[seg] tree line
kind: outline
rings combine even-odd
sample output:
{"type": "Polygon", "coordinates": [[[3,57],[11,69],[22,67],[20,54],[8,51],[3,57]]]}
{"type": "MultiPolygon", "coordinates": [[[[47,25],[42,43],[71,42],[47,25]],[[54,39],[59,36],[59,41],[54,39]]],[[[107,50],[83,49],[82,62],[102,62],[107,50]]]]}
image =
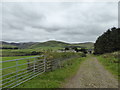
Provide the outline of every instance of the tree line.
{"type": "Polygon", "coordinates": [[[0,49],[20,49],[17,47],[0,47],[0,49]]]}
{"type": "Polygon", "coordinates": [[[94,45],[94,54],[101,54],[108,53],[116,51],[119,51],[120,49],[120,28],[112,27],[114,28],[111,28],[109,29],[100,36],[98,37],[94,45]]]}

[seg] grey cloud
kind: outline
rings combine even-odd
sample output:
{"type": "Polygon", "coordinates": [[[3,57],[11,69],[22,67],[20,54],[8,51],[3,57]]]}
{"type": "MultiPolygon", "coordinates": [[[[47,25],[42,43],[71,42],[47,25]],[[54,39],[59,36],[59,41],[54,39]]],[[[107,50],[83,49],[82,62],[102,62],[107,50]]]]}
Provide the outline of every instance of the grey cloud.
{"type": "Polygon", "coordinates": [[[93,2],[91,3],[4,3],[3,6],[3,32],[3,40],[10,41],[22,42],[23,41],[44,41],[52,39],[59,40],[61,40],[69,42],[78,42],[91,41],[95,41],[96,38],[109,28],[111,28],[113,26],[117,26],[117,18],[118,20],[117,13],[117,3],[104,3],[106,2],[98,3],[93,2]],[[33,38],[30,37],[32,36],[33,38]]]}
{"type": "Polygon", "coordinates": [[[70,36],[75,35],[82,35],[83,33],[76,31],[78,32],[69,31],[68,32],[64,32],[64,34],[68,35],[72,35],[70,36]]]}

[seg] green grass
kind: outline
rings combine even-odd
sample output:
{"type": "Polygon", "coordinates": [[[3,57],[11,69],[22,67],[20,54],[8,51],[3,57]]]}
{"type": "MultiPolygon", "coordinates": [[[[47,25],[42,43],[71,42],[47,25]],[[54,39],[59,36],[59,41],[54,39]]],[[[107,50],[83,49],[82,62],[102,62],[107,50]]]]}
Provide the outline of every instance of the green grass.
{"type": "Polygon", "coordinates": [[[19,55],[23,56],[21,55],[27,56],[25,55],[30,54],[34,51],[39,52],[41,52],[41,49],[14,49],[16,50],[8,49],[0,49],[0,52],[2,52],[2,56],[6,57],[11,56],[21,56],[19,55]]]}
{"type": "Polygon", "coordinates": [[[35,55],[33,56],[18,56],[6,57],[1,57],[2,59],[2,61],[10,60],[23,58],[32,57],[37,56],[35,55]]]}
{"type": "Polygon", "coordinates": [[[72,44],[75,46],[79,46],[86,47],[86,49],[94,49],[94,43],[88,42],[89,43],[84,43],[76,44],[72,44]]]}
{"type": "Polygon", "coordinates": [[[70,60],[69,60],[64,63],[65,64],[63,68],[59,69],[55,69],[57,70],[51,72],[47,72],[32,79],[33,80],[28,81],[25,83],[24,83],[17,87],[18,88],[58,88],[62,87],[62,86],[67,80],[65,79],[67,79],[74,75],[77,71],[79,67],[81,62],[85,60],[85,58],[75,58],[70,60]]]}
{"type": "MultiPolygon", "coordinates": [[[[4,77],[1,78],[4,79],[5,79],[10,77],[16,75],[16,73],[15,73],[12,72],[16,72],[16,67],[12,67],[14,68],[10,68],[2,70],[2,75],[7,75],[5,74],[14,73],[4,77]]],[[[2,61],[4,61],[9,60],[7,61],[17,59],[31,57],[35,57],[33,56],[16,56],[14,57],[2,57],[2,61]]],[[[2,67],[1,68],[11,67],[12,66],[16,66],[16,61],[12,61],[10,62],[6,62],[2,63],[2,67]]],[[[24,59],[22,60],[17,61],[18,65],[26,63],[28,63],[28,61],[27,60],[29,59],[24,59]]],[[[17,70],[19,70],[27,68],[27,64],[19,66],[17,66],[17,70]]],[[[5,83],[8,81],[8,82],[13,79],[17,78],[15,77],[12,78],[2,82],[5,83]]],[[[29,62],[31,62],[35,59],[32,58],[28,60],[30,60],[29,62]]],[[[17,74],[20,74],[22,72],[24,71],[21,71],[20,70],[17,74]]],[[[25,71],[24,72],[26,71],[28,70],[23,70],[25,71]]],[[[26,73],[23,74],[23,75],[26,74],[26,73]]],[[[10,84],[9,82],[8,85],[10,84]]],[[[19,75],[19,76],[20,76],[21,75],[19,75]]]]}
{"type": "Polygon", "coordinates": [[[120,71],[119,73],[120,68],[119,63],[114,63],[116,62],[114,61],[118,62],[120,59],[118,57],[117,58],[115,54],[111,53],[107,54],[105,54],[103,55],[97,56],[98,60],[104,65],[106,69],[110,71],[114,76],[120,80],[120,71]]]}
{"type": "Polygon", "coordinates": [[[12,45],[0,44],[0,47],[12,48],[18,47],[17,46],[12,45]]]}
{"type": "MultiPolygon", "coordinates": [[[[13,57],[2,57],[2,61],[11,60],[17,59],[31,57],[35,57],[33,56],[17,56],[13,57]]],[[[2,63],[2,67],[0,68],[4,68],[14,66],[16,65],[16,61],[11,61],[13,62],[8,62],[2,63]]],[[[16,71],[16,67],[12,67],[14,68],[10,68],[8,69],[2,70],[2,74],[4,75],[9,73],[14,72],[16,71]]],[[[24,60],[20,60],[19,59],[18,64],[22,64],[27,63],[27,60],[28,59],[22,59],[24,60]]],[[[18,66],[18,70],[23,69],[27,67],[27,64],[26,65],[18,66]]],[[[32,59],[30,59],[30,62],[34,60],[32,59]]]]}
{"type": "Polygon", "coordinates": [[[49,50],[50,49],[55,51],[59,49],[63,49],[63,47],[58,47],[54,46],[54,47],[47,46],[43,46],[41,47],[37,47],[34,49],[38,49],[42,51],[45,50],[49,50]]]}
{"type": "MultiPolygon", "coordinates": [[[[2,61],[7,61],[7,60],[14,60],[14,59],[27,58],[27,57],[34,57],[34,56],[15,56],[15,57],[2,57],[2,61]]],[[[5,68],[5,67],[10,67],[10,66],[13,66],[16,65],[16,61],[12,61],[12,62],[6,62],[6,63],[2,63],[2,68],[5,68]]],[[[27,61],[23,59],[23,60],[18,61],[18,64],[23,64],[23,63],[27,63],[27,61]]],[[[10,72],[11,71],[11,72],[14,71],[15,68],[9,69],[9,70],[3,70],[3,72],[5,71],[5,72],[10,72]],[[11,70],[13,70],[11,71],[11,70]]],[[[24,65],[24,66],[26,66],[24,65]]],[[[6,74],[4,73],[4,74],[6,74]]]]}
{"type": "Polygon", "coordinates": [[[43,43],[37,43],[33,45],[32,45],[28,48],[39,48],[40,47],[46,49],[48,46],[48,48],[52,48],[55,49],[53,48],[63,47],[70,44],[66,43],[63,43],[65,42],[50,40],[52,41],[41,42],[43,43]]]}
{"type": "Polygon", "coordinates": [[[34,51],[39,52],[43,52],[47,50],[52,50],[57,51],[57,50],[62,48],[60,47],[46,47],[42,46],[44,47],[40,47],[33,49],[0,49],[1,54],[0,55],[1,56],[6,57],[10,56],[8,57],[15,56],[19,56],[22,55],[20,56],[24,55],[27,56],[25,55],[30,54],[34,51]]]}

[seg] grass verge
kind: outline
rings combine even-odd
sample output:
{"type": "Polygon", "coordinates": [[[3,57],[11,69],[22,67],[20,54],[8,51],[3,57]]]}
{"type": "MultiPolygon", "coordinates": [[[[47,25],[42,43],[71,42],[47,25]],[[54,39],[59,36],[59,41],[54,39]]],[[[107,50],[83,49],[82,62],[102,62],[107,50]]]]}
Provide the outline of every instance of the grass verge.
{"type": "Polygon", "coordinates": [[[31,80],[24,83],[17,87],[18,88],[58,88],[62,87],[62,85],[65,81],[66,83],[66,79],[74,75],[77,71],[79,67],[81,62],[85,60],[86,59],[82,57],[80,58],[76,58],[69,60],[68,60],[63,64],[65,64],[63,68],[59,69],[55,69],[57,70],[51,72],[47,72],[36,77],[31,80]]]}
{"type": "Polygon", "coordinates": [[[105,54],[103,55],[97,56],[98,60],[103,64],[106,69],[112,73],[115,77],[116,78],[120,80],[120,74],[119,70],[120,70],[119,62],[119,58],[113,56],[115,55],[111,54],[105,54]]]}

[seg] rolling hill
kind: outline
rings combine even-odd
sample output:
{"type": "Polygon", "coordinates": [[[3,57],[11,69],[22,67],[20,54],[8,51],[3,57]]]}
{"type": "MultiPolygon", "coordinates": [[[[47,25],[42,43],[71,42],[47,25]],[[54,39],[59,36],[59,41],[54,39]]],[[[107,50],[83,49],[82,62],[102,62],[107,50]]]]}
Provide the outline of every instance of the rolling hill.
{"type": "Polygon", "coordinates": [[[0,41],[0,48],[4,47],[5,48],[17,48],[17,46],[15,45],[13,45],[7,42],[0,41]]]}
{"type": "Polygon", "coordinates": [[[94,43],[92,42],[87,42],[83,43],[73,44],[74,45],[82,46],[87,48],[92,49],[94,48],[94,43]]]}
{"type": "Polygon", "coordinates": [[[17,47],[21,49],[30,49],[43,48],[62,48],[66,46],[80,46],[88,48],[93,48],[94,43],[90,42],[81,43],[77,43],[73,44],[75,43],[72,44],[64,42],[51,40],[52,41],[40,42],[33,42],[19,43],[13,43],[3,42],[3,40],[0,44],[1,46],[6,46],[7,47],[8,46],[13,47],[17,47]],[[1,44],[2,42],[2,45],[1,44]]]}
{"type": "Polygon", "coordinates": [[[51,40],[53,41],[49,41],[41,43],[37,43],[30,46],[29,48],[33,48],[44,47],[64,47],[71,44],[59,41],[55,41],[51,40]]]}

